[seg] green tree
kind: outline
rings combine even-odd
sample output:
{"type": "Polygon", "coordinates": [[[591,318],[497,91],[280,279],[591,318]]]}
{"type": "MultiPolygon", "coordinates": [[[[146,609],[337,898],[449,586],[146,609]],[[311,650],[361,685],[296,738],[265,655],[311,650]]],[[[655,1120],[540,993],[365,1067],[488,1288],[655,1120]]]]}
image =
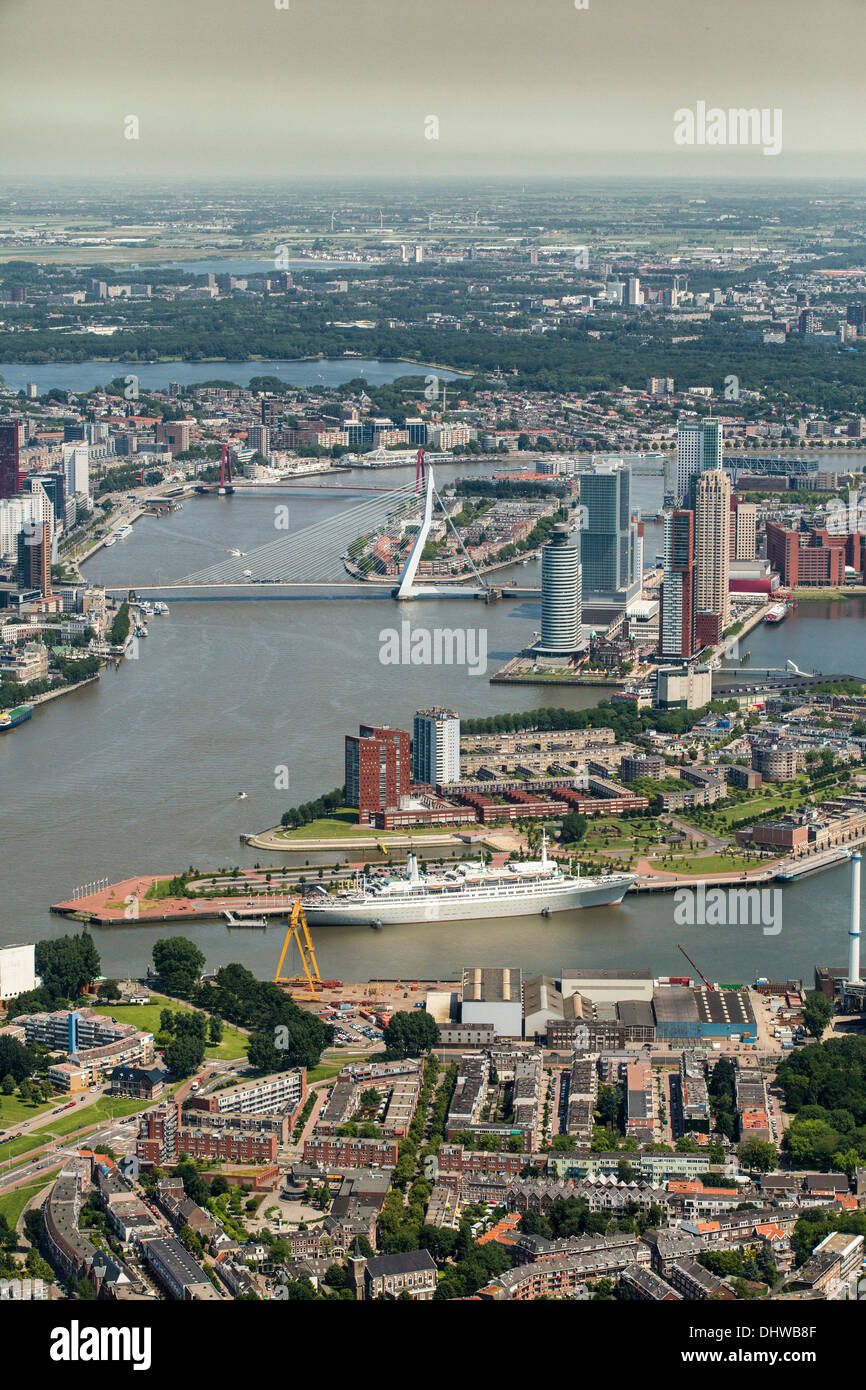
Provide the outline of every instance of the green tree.
{"type": "Polygon", "coordinates": [[[166,1064],[176,1078],[183,1078],[193,1074],[201,1064],[205,1054],[205,1045],[203,1040],[190,1033],[182,1033],[175,1036],[165,1049],[164,1056],[166,1064]]]}
{"type": "Polygon", "coordinates": [[[819,1042],[833,1016],[833,1007],[832,1003],[823,992],[816,991],[808,995],[804,1011],[804,1025],[808,1033],[819,1042]]]}
{"type": "Polygon", "coordinates": [[[588,818],[581,813],[571,812],[564,816],[560,824],[559,838],[564,844],[581,842],[585,836],[588,826],[588,818]]]}
{"type": "Polygon", "coordinates": [[[167,993],[187,999],[193,992],[205,963],[205,957],[194,943],[180,936],[160,939],[154,944],[152,952],[154,967],[162,986],[167,993]]]}
{"type": "Polygon", "coordinates": [[[778,1154],[776,1148],[772,1143],[755,1138],[749,1138],[739,1145],[738,1152],[740,1164],[752,1173],[769,1173],[778,1165],[778,1154]]]}
{"type": "Polygon", "coordinates": [[[185,1225],[181,1230],[178,1237],[180,1241],[191,1254],[200,1259],[204,1253],[201,1241],[195,1232],[189,1225],[185,1225]]]}
{"type": "Polygon", "coordinates": [[[77,936],[68,936],[36,942],[35,963],[36,973],[42,978],[42,989],[51,1000],[65,1000],[78,998],[100,973],[100,959],[91,938],[84,934],[77,936]]]}
{"type": "Polygon", "coordinates": [[[112,645],[119,646],[124,644],[128,638],[131,624],[130,617],[129,604],[124,601],[115,615],[109,633],[109,640],[112,645]]]}
{"type": "Polygon", "coordinates": [[[439,1040],[439,1029],[433,1017],[424,1010],[400,1011],[393,1014],[383,1033],[383,1038],[386,1048],[386,1057],[393,1059],[405,1057],[418,1057],[429,1051],[439,1040]]]}

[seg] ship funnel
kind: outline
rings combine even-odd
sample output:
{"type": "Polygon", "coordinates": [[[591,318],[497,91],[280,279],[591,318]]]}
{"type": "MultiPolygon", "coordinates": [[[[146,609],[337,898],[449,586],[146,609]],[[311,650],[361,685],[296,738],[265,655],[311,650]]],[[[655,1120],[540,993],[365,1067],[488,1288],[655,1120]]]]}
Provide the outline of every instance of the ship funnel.
{"type": "Polygon", "coordinates": [[[860,939],[861,935],[860,924],[861,900],[861,856],[859,852],[855,852],[852,857],[851,900],[851,910],[849,934],[848,984],[860,984],[860,939]]]}
{"type": "Polygon", "coordinates": [[[407,876],[410,883],[415,884],[419,882],[419,876],[417,856],[412,852],[407,853],[407,876]]]}

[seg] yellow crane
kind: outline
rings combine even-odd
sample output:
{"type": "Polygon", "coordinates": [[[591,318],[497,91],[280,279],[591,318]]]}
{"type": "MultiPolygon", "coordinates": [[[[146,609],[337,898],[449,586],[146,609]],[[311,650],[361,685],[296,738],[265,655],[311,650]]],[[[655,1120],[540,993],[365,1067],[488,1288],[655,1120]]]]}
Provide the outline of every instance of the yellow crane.
{"type": "Polygon", "coordinates": [[[274,983],[290,985],[293,997],[318,1001],[317,985],[321,990],[322,983],[309,930],[303,910],[301,898],[296,898],[293,903],[282,951],[274,979],[274,983]],[[282,977],[282,970],[291,939],[296,941],[304,974],[296,977],[282,977]]]}

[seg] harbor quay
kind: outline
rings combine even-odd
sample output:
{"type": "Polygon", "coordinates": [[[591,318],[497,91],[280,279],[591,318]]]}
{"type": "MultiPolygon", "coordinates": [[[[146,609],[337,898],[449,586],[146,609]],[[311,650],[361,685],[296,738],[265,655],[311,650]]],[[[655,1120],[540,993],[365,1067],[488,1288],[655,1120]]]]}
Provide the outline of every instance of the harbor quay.
{"type": "MultiPolygon", "coordinates": [[[[364,870],[364,864],[345,862],[328,865],[293,867],[276,870],[254,869],[185,875],[140,875],[116,882],[88,885],[50,906],[51,913],[95,925],[148,925],[250,915],[276,918],[290,911],[299,894],[316,882],[333,888],[350,887],[364,870]],[[193,890],[190,896],[169,889],[169,885],[188,886],[193,890]]],[[[636,861],[634,880],[627,889],[628,894],[674,893],[682,888],[715,887],[733,889],[777,882],[786,883],[836,867],[850,856],[854,843],[849,847],[783,857],[746,872],[674,873],[655,868],[646,858],[636,861]]],[[[491,856],[492,867],[501,867],[508,855],[501,849],[491,856]]]]}

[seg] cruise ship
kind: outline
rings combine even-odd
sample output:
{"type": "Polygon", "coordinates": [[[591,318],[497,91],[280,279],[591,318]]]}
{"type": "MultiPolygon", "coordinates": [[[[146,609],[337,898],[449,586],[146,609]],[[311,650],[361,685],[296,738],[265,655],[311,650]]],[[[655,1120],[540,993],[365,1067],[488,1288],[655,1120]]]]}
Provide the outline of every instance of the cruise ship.
{"type": "Polygon", "coordinates": [[[368,882],[364,877],[357,887],[330,894],[319,884],[304,899],[304,910],[308,923],[328,925],[364,924],[373,927],[394,924],[494,918],[522,915],[549,915],[554,912],[620,904],[635,876],[626,874],[591,877],[567,874],[548,856],[545,836],[540,860],[508,863],[502,868],[492,869],[482,861],[457,863],[452,867],[425,874],[420,871],[415,853],[408,853],[405,874],[368,882]]]}

